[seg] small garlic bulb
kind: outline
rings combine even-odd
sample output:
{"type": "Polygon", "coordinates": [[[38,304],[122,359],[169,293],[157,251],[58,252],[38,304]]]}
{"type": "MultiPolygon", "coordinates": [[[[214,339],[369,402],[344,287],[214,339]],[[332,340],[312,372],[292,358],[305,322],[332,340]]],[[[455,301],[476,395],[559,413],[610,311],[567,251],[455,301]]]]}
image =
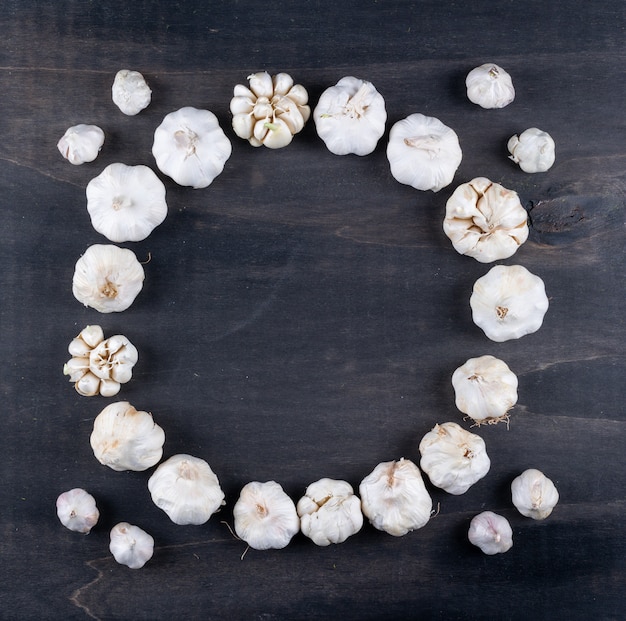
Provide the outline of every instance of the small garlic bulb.
{"type": "Polygon", "coordinates": [[[75,488],[59,495],[56,501],[56,506],[58,518],[65,527],[73,531],[86,534],[95,526],[99,518],[99,514],[94,497],[85,490],[80,488],[75,488]]]}
{"type": "Polygon", "coordinates": [[[112,87],[112,99],[116,106],[125,114],[131,116],[137,115],[140,111],[146,108],[151,102],[151,90],[148,86],[142,74],[136,71],[122,69],[116,73],[112,87]]]}
{"type": "Polygon", "coordinates": [[[490,355],[486,355],[476,358],[471,358],[453,372],[452,379],[456,405],[459,410],[473,419],[478,425],[486,423],[493,424],[508,419],[508,411],[516,404],[518,397],[517,391],[518,383],[517,376],[511,371],[506,363],[490,355]]]}
{"type": "Polygon", "coordinates": [[[432,508],[432,501],[427,491],[419,468],[410,460],[402,458],[397,461],[383,462],[377,465],[371,473],[363,479],[359,487],[363,513],[374,527],[393,536],[402,536],[425,525],[430,519],[432,508]]]}
{"type": "Polygon", "coordinates": [[[475,483],[486,475],[490,468],[490,460],[487,454],[484,441],[481,437],[466,430],[456,423],[452,422],[447,422],[440,425],[436,424],[432,430],[424,435],[419,445],[421,457],[420,465],[422,470],[428,475],[432,484],[454,495],[459,495],[464,493],[475,483]]]}
{"type": "Polygon", "coordinates": [[[148,486],[153,502],[168,515],[173,522],[180,525],[198,525],[204,523],[225,504],[224,495],[217,477],[205,460],[185,454],[177,454],[160,464],[148,481],[148,486]]]}
{"type": "Polygon", "coordinates": [[[485,511],[475,516],[471,521],[468,533],[468,539],[474,545],[480,548],[482,552],[488,555],[492,555],[508,551],[513,546],[512,535],[512,529],[507,519],[502,516],[489,511],[485,511]]]}
{"type": "Polygon", "coordinates": [[[71,164],[78,165],[95,160],[105,140],[105,135],[103,131],[100,127],[94,125],[78,124],[67,129],[64,135],[58,142],[57,147],[64,158],[68,160],[71,164]]]}
{"type": "Polygon", "coordinates": [[[304,495],[298,502],[296,507],[300,520],[300,528],[304,535],[308,537],[316,544],[320,546],[341,543],[361,529],[363,522],[363,517],[360,500],[354,493],[351,485],[345,481],[335,480],[324,478],[308,486],[304,495]]]}
{"type": "Polygon", "coordinates": [[[470,101],[486,109],[503,108],[512,102],[515,97],[515,91],[513,86],[511,77],[504,69],[493,63],[486,63],[470,71],[466,78],[467,95],[470,101]]]}
{"type": "Polygon", "coordinates": [[[154,549],[154,541],[153,537],[139,527],[125,522],[121,522],[114,526],[110,532],[110,543],[109,548],[115,559],[120,564],[125,565],[132,569],[137,569],[141,568],[152,558],[154,549]]]}
{"type": "Polygon", "coordinates": [[[294,503],[279,484],[273,481],[263,482],[254,482],[247,483],[241,490],[240,495],[233,509],[235,533],[251,547],[258,550],[279,549],[285,548],[300,528],[300,521],[294,503]]]}
{"type": "Polygon", "coordinates": [[[509,159],[518,164],[523,171],[529,173],[545,172],[552,166],[555,160],[555,143],[551,136],[546,132],[536,128],[529,128],[523,132],[519,136],[515,135],[510,138],[507,144],[507,147],[510,153],[509,159]]]}
{"type": "Polygon", "coordinates": [[[106,245],[94,244],[88,248],[76,263],[72,286],[73,294],[78,301],[102,313],[119,312],[127,309],[131,305],[142,288],[145,275],[143,268],[132,251],[112,245],[106,245]]]}
{"type": "Polygon", "coordinates": [[[546,518],[551,514],[559,499],[559,494],[553,482],[540,471],[536,469],[528,469],[514,479],[511,485],[512,501],[515,506],[522,515],[537,520],[542,520],[546,518]]]}

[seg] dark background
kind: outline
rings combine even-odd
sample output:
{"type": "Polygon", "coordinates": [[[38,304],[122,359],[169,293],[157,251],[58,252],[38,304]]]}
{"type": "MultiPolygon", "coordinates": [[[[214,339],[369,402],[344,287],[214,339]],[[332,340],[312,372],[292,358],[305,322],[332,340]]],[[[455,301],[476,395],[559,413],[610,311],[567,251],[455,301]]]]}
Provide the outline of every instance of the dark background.
{"type": "Polygon", "coordinates": [[[0,234],[1,529],[0,616],[4,619],[619,619],[624,617],[625,551],[624,401],[624,259],[626,6],[623,1],[329,2],[43,2],[1,1],[0,234]],[[490,473],[461,497],[427,486],[440,512],[422,529],[397,539],[368,525],[342,545],[320,548],[300,534],[284,550],[242,554],[247,546],[231,536],[232,506],[247,481],[276,479],[296,502],[308,484],[322,477],[346,479],[355,487],[379,462],[405,457],[419,462],[418,441],[437,421],[469,424],[455,408],[450,374],[467,359],[488,353],[503,359],[519,377],[519,401],[506,425],[479,428],[493,464],[490,473]],[[143,242],[127,244],[146,265],[145,287],[129,310],[107,316],[82,306],[70,293],[75,261],[90,244],[108,242],[92,229],[85,205],[85,185],[112,161],[153,166],[152,134],[166,114],[187,104],[215,112],[234,147],[223,173],[205,190],[181,188],[165,177],[169,217],[143,242]],[[228,504],[204,526],[176,526],[151,502],[146,485],[150,473],[117,473],[97,463],[88,442],[93,420],[110,399],[79,397],[62,373],[69,342],[85,325],[99,323],[107,335],[125,334],[140,350],[135,373],[116,398],[150,412],[166,432],[165,458],[182,451],[206,459],[220,478],[228,504]],[[472,323],[468,300],[474,281],[491,267],[455,253],[441,226],[447,198],[458,184],[483,175],[518,192],[532,222],[529,239],[506,264],[522,264],[545,281],[551,305],[541,330],[516,341],[493,343],[472,323]],[[312,108],[323,90],[347,74],[371,80],[386,100],[387,132],[372,155],[336,157],[326,150],[311,121],[285,150],[254,149],[233,134],[228,106],[234,86],[258,70],[289,73],[308,89],[312,108]],[[452,184],[438,193],[416,191],[393,180],[384,152],[390,126],[414,111],[437,117],[458,133],[464,157],[452,184]],[[510,502],[510,481],[529,466],[543,470],[559,488],[561,503],[544,523],[521,517],[510,502]],[[464,78],[470,68],[493,61],[511,73],[518,96],[503,110],[483,110],[466,100],[464,78]],[[557,145],[557,162],[548,172],[529,176],[507,159],[507,138],[533,125],[550,132],[557,145]],[[155,557],[139,572],[116,564],[108,550],[108,531],[121,520],[139,525],[156,538],[155,557]],[[101,520],[88,537],[65,530],[55,516],[55,497],[71,487],[85,487],[97,498],[101,520]],[[489,508],[510,519],[515,545],[505,554],[488,558],[466,541],[472,515],[489,508]],[[69,125],[97,123],[107,134],[96,161],[75,168],[62,159],[55,146],[69,125]],[[153,91],[152,105],[135,117],[126,117],[111,103],[110,85],[121,67],[142,71],[153,91]]]}

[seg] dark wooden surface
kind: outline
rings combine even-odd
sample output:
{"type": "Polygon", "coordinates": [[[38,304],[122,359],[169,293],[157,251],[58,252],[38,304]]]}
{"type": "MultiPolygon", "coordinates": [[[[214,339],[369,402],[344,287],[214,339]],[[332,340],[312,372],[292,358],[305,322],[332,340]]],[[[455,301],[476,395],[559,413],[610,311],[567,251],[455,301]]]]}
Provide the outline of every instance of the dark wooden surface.
{"type": "Polygon", "coordinates": [[[57,2],[3,1],[2,7],[0,180],[2,219],[0,238],[1,453],[2,457],[0,601],[1,619],[621,619],[625,583],[624,358],[625,10],[622,0],[599,2],[371,2],[57,2]],[[479,429],[492,460],[491,472],[463,496],[453,497],[428,485],[439,512],[423,529],[397,539],[366,526],[342,545],[320,549],[300,534],[282,551],[248,552],[227,530],[240,487],[251,480],[277,480],[296,501],[308,484],[322,477],[343,478],[356,487],[378,462],[403,457],[419,460],[418,441],[436,422],[464,422],[455,405],[449,376],[465,359],[488,353],[504,359],[519,377],[519,400],[509,424],[479,429]],[[400,185],[389,175],[384,139],[368,158],[332,156],[309,124],[286,150],[254,149],[233,135],[228,106],[233,86],[257,70],[286,71],[309,90],[312,106],[324,89],[346,74],[372,80],[387,101],[388,125],[416,111],[437,117],[458,131],[464,158],[452,185],[434,195],[400,185]],[[207,190],[189,190],[166,180],[169,217],[147,240],[130,246],[146,264],[145,288],[129,311],[105,316],[81,306],[70,293],[74,263],[88,245],[105,241],[90,227],[84,192],[87,182],[111,162],[152,165],[152,133],[164,115],[186,104],[213,110],[234,146],[223,174],[207,190]],[[109,400],[79,397],[61,373],[70,339],[89,323],[100,323],[107,334],[125,333],[139,349],[140,363],[118,397],[151,412],[166,432],[165,457],[184,451],[206,459],[219,476],[228,505],[202,527],[176,527],[149,499],[146,473],[117,473],[97,463],[88,444],[93,419],[109,400]],[[518,192],[532,222],[529,240],[507,264],[520,263],[544,279],[551,304],[541,331],[516,341],[492,344],[472,322],[467,301],[474,281],[490,268],[455,252],[440,228],[446,199],[457,184],[484,175],[518,192]],[[549,520],[534,523],[518,514],[510,502],[511,479],[528,467],[538,467],[555,481],[562,499],[549,520]],[[513,75],[517,100],[504,110],[483,111],[466,100],[463,77],[471,68],[491,60],[513,75]],[[548,173],[527,176],[507,159],[506,140],[531,125],[550,131],[557,144],[557,162],[548,173]],[[153,560],[138,572],[116,564],[108,551],[108,530],[121,519],[144,527],[158,542],[153,560]],[[505,555],[486,557],[466,541],[469,519],[486,508],[506,515],[514,530],[514,547],[505,555]],[[79,485],[95,495],[103,517],[88,537],[62,528],[53,508],[58,493],[79,485]],[[99,124],[107,138],[97,161],[75,168],[61,158],[55,144],[68,126],[81,122],[99,124]],[[137,117],[124,117],[111,102],[109,86],[120,68],[141,70],[153,89],[153,104],[137,117]]]}

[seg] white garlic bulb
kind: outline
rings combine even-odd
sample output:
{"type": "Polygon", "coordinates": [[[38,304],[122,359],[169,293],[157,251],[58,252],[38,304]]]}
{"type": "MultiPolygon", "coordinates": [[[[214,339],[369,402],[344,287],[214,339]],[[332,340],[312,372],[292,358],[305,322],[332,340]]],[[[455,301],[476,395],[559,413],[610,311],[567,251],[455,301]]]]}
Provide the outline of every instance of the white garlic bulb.
{"type": "Polygon", "coordinates": [[[485,511],[475,516],[471,521],[468,533],[468,539],[474,545],[480,548],[482,552],[488,555],[492,555],[508,551],[513,546],[511,526],[506,518],[490,511],[485,511]]]}
{"type": "Polygon", "coordinates": [[[81,533],[88,534],[97,523],[99,518],[99,514],[94,497],[85,490],[81,488],[74,488],[59,495],[56,501],[57,516],[63,525],[70,530],[81,533]]]}
{"type": "Polygon", "coordinates": [[[559,494],[553,482],[540,471],[536,469],[528,469],[514,479],[511,485],[512,501],[515,506],[522,515],[537,520],[542,520],[546,518],[551,514],[559,499],[559,494]]]}
{"type": "Polygon", "coordinates": [[[143,268],[131,250],[111,245],[94,244],[88,248],[76,263],[72,286],[73,294],[78,301],[102,313],[119,312],[127,309],[133,302],[143,286],[144,274],[143,268]]]}
{"type": "Polygon", "coordinates": [[[95,125],[79,124],[69,128],[57,144],[58,149],[64,158],[68,160],[71,164],[78,165],[95,160],[105,140],[105,135],[102,129],[95,125]]]}
{"type": "Polygon", "coordinates": [[[450,238],[456,251],[484,263],[507,258],[513,255],[528,238],[529,230],[527,222],[527,213],[521,204],[517,193],[483,177],[478,177],[467,183],[458,186],[446,203],[446,213],[443,224],[444,233],[450,238]]]}
{"type": "Polygon", "coordinates": [[[470,71],[466,78],[467,95],[470,101],[486,109],[503,108],[512,102],[515,97],[515,90],[513,86],[511,76],[503,69],[499,66],[493,63],[486,63],[470,71]]]}
{"type": "Polygon", "coordinates": [[[554,164],[555,158],[555,143],[551,136],[546,132],[534,127],[526,130],[519,135],[515,135],[510,138],[507,144],[508,151],[512,154],[508,158],[518,164],[523,171],[529,173],[545,172],[554,164]]]}
{"type": "Polygon", "coordinates": [[[425,525],[430,519],[432,508],[432,501],[427,491],[419,468],[410,460],[402,458],[397,461],[383,462],[377,465],[371,473],[362,480],[359,487],[363,513],[374,527],[393,536],[402,536],[425,525]]]}
{"type": "Polygon", "coordinates": [[[202,459],[185,454],[177,454],[160,464],[148,481],[148,486],[153,502],[166,513],[173,522],[180,525],[198,525],[204,523],[225,504],[224,495],[217,477],[207,462],[202,459]]]}
{"type": "Polygon", "coordinates": [[[94,420],[93,429],[90,438],[90,443],[95,456],[101,464],[105,465],[116,471],[143,471],[153,466],[160,461],[163,452],[162,448],[165,441],[165,435],[163,429],[153,421],[152,415],[148,412],[136,410],[130,403],[124,401],[111,404],[104,408],[94,420]]]}
{"type": "Polygon", "coordinates": [[[492,424],[508,419],[508,411],[516,404],[518,397],[517,391],[518,383],[517,376],[511,371],[505,362],[490,355],[485,355],[480,357],[468,359],[465,363],[454,371],[452,378],[456,405],[459,410],[473,419],[478,425],[486,423],[492,424]]]}
{"type": "Polygon", "coordinates": [[[300,528],[304,535],[310,538],[316,545],[323,546],[341,543],[361,529],[363,522],[360,499],[354,494],[352,486],[345,481],[323,478],[307,487],[305,494],[298,502],[296,508],[297,512],[300,517],[300,528]]]}
{"type": "Polygon", "coordinates": [[[99,175],[91,180],[86,187],[87,209],[95,230],[114,242],[140,241],[148,237],[153,230],[164,221],[167,214],[166,192],[164,184],[150,168],[144,165],[128,166],[122,163],[113,163],[105,168],[99,175]]]}
{"type": "Polygon", "coordinates": [[[519,265],[497,265],[475,282],[470,299],[473,322],[481,328],[489,339],[498,342],[519,338],[525,335],[536,332],[541,326],[549,304],[542,279],[519,265]]]}
{"type": "Polygon", "coordinates": [[[233,509],[235,533],[251,547],[258,550],[279,549],[285,548],[300,528],[300,521],[294,503],[279,484],[273,481],[263,482],[252,481],[244,486],[233,509]]]}
{"type": "Polygon", "coordinates": [[[443,124],[439,119],[416,113],[394,124],[390,131],[387,154],[392,176],[399,182],[413,187],[419,190],[431,190],[436,192],[451,183],[462,158],[462,154],[457,135],[451,128],[443,124]]]}
{"type": "Polygon", "coordinates": [[[465,493],[470,487],[487,474],[490,468],[490,460],[487,454],[484,440],[479,436],[464,429],[455,422],[447,422],[440,425],[436,424],[432,430],[425,434],[418,447],[421,455],[420,467],[427,474],[432,484],[455,496],[465,493]]]}
{"type": "Polygon", "coordinates": [[[347,76],[338,81],[336,85],[327,89],[323,92],[313,113],[317,133],[332,153],[338,155],[355,154],[361,156],[371,153],[384,133],[387,116],[384,99],[371,82],[347,76]]]}
{"type": "Polygon", "coordinates": [[[294,135],[302,130],[310,115],[310,108],[307,104],[308,100],[308,93],[302,85],[294,85],[293,79],[287,73],[280,73],[273,76],[266,72],[259,72],[248,76],[249,88],[241,84],[235,86],[234,95],[230,103],[230,110],[233,116],[232,125],[238,137],[248,140],[251,145],[257,147],[263,145],[269,148],[282,148],[290,143],[294,135]]]}
{"type": "Polygon", "coordinates": [[[99,394],[106,397],[113,396],[119,392],[121,384],[129,381],[132,376],[132,370],[138,359],[138,351],[124,335],[116,335],[105,339],[102,328],[98,325],[90,325],[85,328],[71,341],[68,350],[72,357],[64,366],[63,371],[75,385],[77,392],[84,396],[93,396],[99,394]]]}
{"type": "Polygon", "coordinates": [[[131,116],[137,115],[140,111],[146,108],[151,102],[151,90],[148,86],[142,74],[136,71],[122,69],[116,73],[112,87],[112,99],[116,106],[125,114],[131,116]]]}
{"type": "Polygon", "coordinates": [[[114,526],[110,532],[110,543],[109,548],[115,559],[120,564],[125,565],[132,569],[140,569],[152,558],[154,549],[154,541],[153,537],[139,527],[125,522],[121,522],[114,526]]]}
{"type": "Polygon", "coordinates": [[[232,145],[220,126],[217,117],[212,112],[192,107],[184,107],[165,116],[162,122],[155,131],[152,152],[159,170],[173,179],[178,184],[196,189],[208,187],[222,171],[232,152],[232,145]]]}

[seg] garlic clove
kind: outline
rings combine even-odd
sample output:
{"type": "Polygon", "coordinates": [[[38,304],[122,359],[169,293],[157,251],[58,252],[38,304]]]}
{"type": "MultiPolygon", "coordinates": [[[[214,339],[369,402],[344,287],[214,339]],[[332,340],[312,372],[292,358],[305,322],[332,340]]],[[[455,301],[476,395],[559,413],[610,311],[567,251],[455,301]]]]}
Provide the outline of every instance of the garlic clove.
{"type": "Polygon", "coordinates": [[[273,95],[274,88],[271,76],[268,72],[257,72],[259,73],[252,74],[247,77],[250,85],[250,89],[254,94],[258,98],[264,97],[269,98],[273,95]]]}
{"type": "Polygon", "coordinates": [[[101,386],[101,380],[92,373],[88,371],[81,376],[75,383],[75,388],[77,392],[83,396],[94,396],[99,394],[101,386]]]}
{"type": "Polygon", "coordinates": [[[511,76],[501,67],[493,63],[486,63],[470,71],[466,78],[467,95],[470,101],[486,109],[502,108],[510,104],[515,99],[515,90],[513,86],[511,76]]]}
{"type": "Polygon", "coordinates": [[[240,96],[235,96],[231,99],[230,104],[230,110],[233,115],[240,115],[238,114],[246,115],[254,113],[254,106],[247,95],[242,95],[240,96]]]}
{"type": "Polygon", "coordinates": [[[488,555],[493,555],[506,552],[513,546],[511,526],[506,518],[490,511],[484,511],[474,517],[471,521],[468,533],[468,539],[474,545],[480,548],[482,552],[488,555]]]}
{"type": "Polygon", "coordinates": [[[553,482],[540,471],[536,469],[528,469],[514,479],[511,485],[512,501],[515,506],[522,515],[537,520],[542,520],[546,518],[551,514],[559,499],[559,494],[553,482]]]}
{"type": "Polygon", "coordinates": [[[262,123],[256,122],[254,130],[254,138],[267,147],[273,149],[281,148],[286,146],[293,140],[293,135],[287,123],[281,118],[276,118],[271,122],[262,123]]]}
{"type": "Polygon", "coordinates": [[[113,379],[100,379],[99,391],[100,395],[104,397],[110,397],[114,396],[120,392],[121,386],[119,382],[113,379]]]}
{"type": "Polygon", "coordinates": [[[67,129],[64,135],[59,141],[57,145],[58,149],[64,158],[68,160],[71,164],[78,165],[95,160],[104,142],[105,138],[103,130],[99,127],[94,125],[78,124],[67,129]]]}
{"type": "MultiPolygon", "coordinates": [[[[102,328],[98,325],[89,325],[82,330],[70,346],[70,348],[75,344],[75,341],[81,341],[90,351],[104,340],[104,333],[102,328]]],[[[80,353],[74,354],[71,348],[68,352],[73,355],[85,355],[80,353]]],[[[80,351],[85,351],[82,347],[80,351]]]]}
{"type": "Polygon", "coordinates": [[[277,73],[272,79],[272,86],[274,94],[282,95],[286,95],[294,85],[293,79],[289,74],[285,73],[277,73]]]}
{"type": "Polygon", "coordinates": [[[116,106],[126,115],[133,116],[137,114],[151,103],[151,90],[148,86],[142,74],[136,71],[122,69],[116,73],[112,87],[112,99],[116,106]]]}
{"type": "Polygon", "coordinates": [[[518,164],[523,171],[529,173],[545,172],[554,164],[555,158],[555,144],[553,139],[548,133],[537,128],[529,128],[523,132],[519,136],[515,135],[510,138],[507,144],[507,148],[511,154],[509,159],[518,164]]]}
{"type": "Polygon", "coordinates": [[[59,495],[56,501],[57,516],[63,525],[70,530],[86,534],[97,524],[99,517],[99,512],[97,508],[95,500],[92,495],[82,488],[75,488],[59,495]]]}
{"type": "Polygon", "coordinates": [[[110,543],[109,548],[116,561],[120,564],[125,565],[132,569],[140,569],[152,558],[154,550],[154,541],[153,537],[139,527],[130,524],[126,522],[121,522],[114,526],[110,532],[110,543]]]}

